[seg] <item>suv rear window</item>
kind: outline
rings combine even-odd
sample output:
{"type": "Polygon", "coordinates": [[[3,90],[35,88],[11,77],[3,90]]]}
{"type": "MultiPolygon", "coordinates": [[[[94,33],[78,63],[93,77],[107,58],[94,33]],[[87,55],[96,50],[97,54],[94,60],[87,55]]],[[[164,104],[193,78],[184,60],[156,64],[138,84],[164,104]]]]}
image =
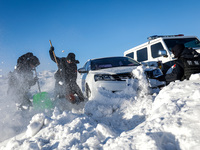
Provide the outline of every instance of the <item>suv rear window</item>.
{"type": "Polygon", "coordinates": [[[143,49],[137,51],[137,61],[141,62],[147,60],[148,59],[147,54],[147,48],[143,48],[143,49]]]}

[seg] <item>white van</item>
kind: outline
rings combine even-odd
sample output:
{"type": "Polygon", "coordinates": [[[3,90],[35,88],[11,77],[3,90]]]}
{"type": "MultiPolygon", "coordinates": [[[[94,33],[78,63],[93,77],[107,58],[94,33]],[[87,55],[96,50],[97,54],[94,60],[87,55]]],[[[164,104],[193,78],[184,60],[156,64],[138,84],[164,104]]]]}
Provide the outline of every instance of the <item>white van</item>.
{"type": "Polygon", "coordinates": [[[124,52],[124,56],[127,56],[132,58],[138,61],[139,62],[145,63],[150,66],[155,66],[159,63],[157,62],[162,62],[163,67],[162,68],[163,73],[167,73],[166,72],[173,64],[174,57],[171,51],[171,50],[176,44],[180,44],[181,43],[185,45],[185,47],[189,47],[195,49],[200,53],[200,43],[199,39],[195,36],[185,36],[182,34],[178,34],[180,35],[162,35],[160,36],[156,35],[148,37],[148,39],[149,41],[145,43],[130,49],[124,52]]]}

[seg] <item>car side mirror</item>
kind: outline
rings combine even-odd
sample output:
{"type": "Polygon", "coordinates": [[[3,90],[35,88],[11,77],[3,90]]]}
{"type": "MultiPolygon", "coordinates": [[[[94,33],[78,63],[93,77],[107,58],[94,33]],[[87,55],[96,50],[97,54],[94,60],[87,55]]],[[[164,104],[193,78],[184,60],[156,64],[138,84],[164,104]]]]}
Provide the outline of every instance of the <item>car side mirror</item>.
{"type": "Polygon", "coordinates": [[[85,68],[81,68],[77,70],[79,71],[77,72],[82,73],[88,73],[88,72],[85,68]]]}
{"type": "Polygon", "coordinates": [[[167,52],[167,51],[163,49],[164,50],[159,50],[158,53],[159,56],[168,57],[167,52]]]}

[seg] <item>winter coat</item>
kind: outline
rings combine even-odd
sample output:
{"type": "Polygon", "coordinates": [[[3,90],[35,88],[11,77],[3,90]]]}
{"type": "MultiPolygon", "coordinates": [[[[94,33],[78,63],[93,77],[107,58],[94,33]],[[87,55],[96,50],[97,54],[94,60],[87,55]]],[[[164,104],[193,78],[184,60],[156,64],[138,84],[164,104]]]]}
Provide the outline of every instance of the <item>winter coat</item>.
{"type": "Polygon", "coordinates": [[[9,73],[8,78],[8,86],[9,84],[8,90],[8,94],[13,94],[13,93],[21,95],[23,95],[29,91],[30,87],[36,84],[37,78],[36,79],[33,75],[33,71],[31,65],[35,66],[35,67],[39,65],[40,63],[38,58],[31,53],[30,52],[23,55],[18,58],[16,67],[14,71],[9,73]]]}
{"type": "Polygon", "coordinates": [[[33,75],[33,72],[31,71],[22,72],[21,70],[19,73],[19,71],[15,69],[14,71],[9,73],[9,77],[7,78],[9,78],[8,83],[9,86],[8,93],[10,93],[10,91],[20,94],[21,94],[25,93],[29,91],[30,87],[36,84],[36,81],[33,75]]]}
{"type": "Polygon", "coordinates": [[[56,73],[55,72],[55,76],[56,82],[62,81],[63,82],[66,84],[68,84],[76,82],[77,76],[77,67],[76,63],[69,63],[67,62],[67,58],[63,57],[62,58],[56,57],[56,60],[55,59],[53,53],[53,51],[51,50],[49,51],[50,57],[52,60],[52,61],[56,62],[57,59],[58,67],[58,69],[56,73]]]}
{"type": "Polygon", "coordinates": [[[37,80],[33,75],[33,74],[32,70],[25,65],[24,67],[21,66],[20,68],[16,68],[14,71],[9,73],[8,78],[8,94],[16,94],[23,95],[27,93],[31,87],[32,86],[36,84],[37,80]]]}
{"type": "Polygon", "coordinates": [[[173,51],[174,55],[177,59],[176,61],[175,59],[175,64],[174,64],[172,73],[166,75],[165,78],[167,83],[172,82],[170,81],[180,80],[189,79],[190,75],[196,73],[200,73],[200,54],[195,51],[194,49],[186,48],[182,49],[178,48],[173,51]]]}

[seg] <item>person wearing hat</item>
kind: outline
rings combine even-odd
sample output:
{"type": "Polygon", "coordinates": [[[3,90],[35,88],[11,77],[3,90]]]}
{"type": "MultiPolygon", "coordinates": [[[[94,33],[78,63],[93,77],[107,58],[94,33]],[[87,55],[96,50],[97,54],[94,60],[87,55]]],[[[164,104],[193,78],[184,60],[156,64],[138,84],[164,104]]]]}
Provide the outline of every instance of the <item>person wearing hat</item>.
{"type": "Polygon", "coordinates": [[[51,60],[57,63],[58,67],[58,69],[54,76],[56,81],[55,84],[55,96],[58,98],[66,98],[70,100],[70,102],[74,103],[78,103],[75,99],[74,94],[77,94],[78,98],[79,98],[80,102],[84,101],[84,97],[79,87],[76,82],[77,76],[77,65],[79,62],[79,61],[75,59],[75,55],[74,53],[70,53],[66,56],[68,57],[59,57],[55,56],[54,49],[53,45],[52,47],[51,45],[49,52],[51,60]]]}
{"type": "Polygon", "coordinates": [[[8,95],[12,97],[15,101],[18,108],[22,110],[27,109],[31,106],[32,106],[32,102],[30,100],[30,95],[29,90],[31,87],[31,86],[35,85],[38,80],[38,78],[36,77],[34,77],[33,71],[40,63],[39,59],[30,52],[19,57],[17,61],[17,64],[13,72],[10,72],[8,76],[8,92],[7,90],[8,95]]]}
{"type": "Polygon", "coordinates": [[[187,48],[183,45],[185,44],[177,44],[171,50],[174,55],[175,59],[176,57],[175,63],[172,67],[172,71],[170,74],[166,74],[165,76],[166,84],[168,84],[173,81],[178,80],[182,80],[186,79],[188,80],[190,78],[191,74],[200,73],[200,55],[198,52],[191,48],[187,48]]]}

